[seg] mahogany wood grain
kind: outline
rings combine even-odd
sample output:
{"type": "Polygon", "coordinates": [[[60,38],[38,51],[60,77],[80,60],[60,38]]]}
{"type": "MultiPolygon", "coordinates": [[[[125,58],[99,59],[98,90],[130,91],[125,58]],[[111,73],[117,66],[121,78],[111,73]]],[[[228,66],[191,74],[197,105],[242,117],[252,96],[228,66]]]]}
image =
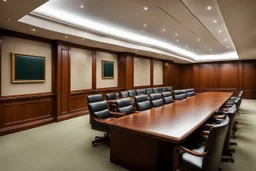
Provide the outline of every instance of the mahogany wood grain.
{"type": "Polygon", "coordinates": [[[198,128],[219,108],[231,97],[232,93],[226,92],[206,92],[180,101],[176,101],[175,103],[152,109],[140,112],[133,115],[129,115],[119,119],[111,123],[111,129],[118,127],[130,130],[140,134],[148,136],[178,144],[182,142],[194,131],[198,128]]]}
{"type": "Polygon", "coordinates": [[[152,62],[154,62],[152,58],[150,60],[150,86],[152,87],[154,84],[154,63],[152,62]]]}

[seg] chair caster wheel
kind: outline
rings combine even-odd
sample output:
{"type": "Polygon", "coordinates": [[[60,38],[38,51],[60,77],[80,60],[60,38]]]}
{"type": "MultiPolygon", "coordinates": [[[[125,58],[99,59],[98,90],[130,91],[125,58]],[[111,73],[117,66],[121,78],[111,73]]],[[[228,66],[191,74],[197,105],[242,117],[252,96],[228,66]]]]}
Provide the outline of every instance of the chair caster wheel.
{"type": "Polygon", "coordinates": [[[96,145],[93,141],[92,143],[92,146],[95,147],[96,147],[96,145]]]}

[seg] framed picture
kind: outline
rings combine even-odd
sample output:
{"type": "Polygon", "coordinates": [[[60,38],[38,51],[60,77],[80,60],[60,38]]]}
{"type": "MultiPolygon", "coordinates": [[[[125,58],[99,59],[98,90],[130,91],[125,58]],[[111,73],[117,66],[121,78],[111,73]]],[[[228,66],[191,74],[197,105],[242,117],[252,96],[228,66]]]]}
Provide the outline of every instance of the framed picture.
{"type": "Polygon", "coordinates": [[[101,61],[102,63],[102,78],[105,79],[114,79],[114,62],[112,61],[107,61],[103,60],[101,61]]]}
{"type": "Polygon", "coordinates": [[[12,60],[11,64],[12,72],[12,83],[36,83],[45,82],[45,57],[40,56],[30,55],[15,53],[11,53],[12,60]]]}

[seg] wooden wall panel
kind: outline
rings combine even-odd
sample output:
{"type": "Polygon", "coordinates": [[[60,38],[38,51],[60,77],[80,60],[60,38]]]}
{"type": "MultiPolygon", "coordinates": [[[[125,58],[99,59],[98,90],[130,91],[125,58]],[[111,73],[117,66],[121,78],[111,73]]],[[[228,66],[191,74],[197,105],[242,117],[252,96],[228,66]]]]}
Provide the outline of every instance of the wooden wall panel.
{"type": "Polygon", "coordinates": [[[0,135],[2,135],[30,128],[49,123],[53,122],[55,120],[54,113],[54,94],[50,93],[44,93],[42,94],[29,95],[13,96],[6,96],[1,98],[0,101],[1,106],[0,107],[0,111],[2,115],[2,126],[0,129],[0,135]]]}
{"type": "Polygon", "coordinates": [[[219,66],[219,72],[220,70],[219,77],[220,77],[219,82],[219,87],[222,88],[237,88],[239,84],[239,78],[238,67],[237,63],[221,63],[219,66]]]}
{"type": "Polygon", "coordinates": [[[70,106],[69,108],[70,102],[70,51],[69,47],[64,46],[59,44],[58,49],[57,68],[57,118],[61,116],[62,115],[69,114],[70,110],[70,106]]]}
{"type": "Polygon", "coordinates": [[[169,82],[169,83],[173,88],[174,89],[178,89],[182,88],[182,85],[180,83],[180,74],[181,68],[179,64],[172,63],[170,67],[169,78],[168,76],[169,82]]]}
{"type": "Polygon", "coordinates": [[[201,66],[200,64],[199,79],[199,88],[212,88],[216,87],[215,81],[216,82],[215,74],[215,70],[214,65],[210,64],[202,64],[201,66]]]}

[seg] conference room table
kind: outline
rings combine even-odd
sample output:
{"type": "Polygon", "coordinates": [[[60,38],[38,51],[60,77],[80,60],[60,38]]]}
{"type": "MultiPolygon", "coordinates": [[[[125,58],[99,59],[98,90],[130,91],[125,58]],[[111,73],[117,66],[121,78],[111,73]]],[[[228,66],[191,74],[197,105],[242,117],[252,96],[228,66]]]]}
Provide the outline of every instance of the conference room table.
{"type": "Polygon", "coordinates": [[[195,131],[199,130],[210,117],[234,94],[230,92],[205,92],[170,104],[144,111],[139,112],[119,118],[110,123],[110,131],[111,135],[110,142],[110,161],[130,170],[143,171],[145,170],[150,171],[172,170],[173,152],[173,148],[177,145],[183,143],[188,139],[191,138],[195,131]]]}

